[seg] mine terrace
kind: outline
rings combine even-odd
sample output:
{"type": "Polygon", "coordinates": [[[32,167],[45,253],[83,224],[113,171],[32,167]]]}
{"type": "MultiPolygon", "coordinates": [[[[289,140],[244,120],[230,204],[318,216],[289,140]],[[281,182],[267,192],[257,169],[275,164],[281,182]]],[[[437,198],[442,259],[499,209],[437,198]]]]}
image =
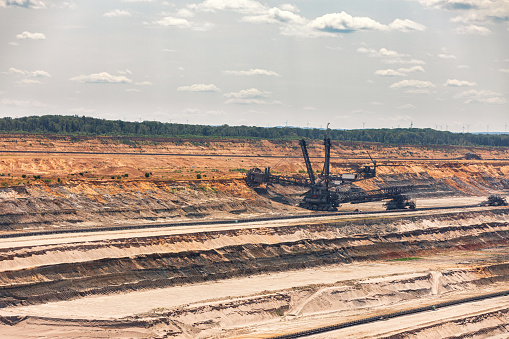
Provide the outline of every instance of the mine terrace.
{"type": "MultiPolygon", "coordinates": [[[[344,201],[321,210],[301,203],[311,187],[274,180],[285,176],[310,180],[299,140],[147,138],[1,134],[0,139],[0,337],[5,338],[126,338],[294,338],[308,334],[315,338],[359,338],[503,337],[509,321],[509,209],[490,195],[504,200],[509,188],[509,150],[504,147],[420,146],[331,141],[328,174],[334,176],[359,173],[376,160],[376,174],[339,184],[339,194],[356,194],[395,187],[412,187],[403,194],[416,205],[386,210],[387,199],[354,204],[344,201]],[[262,175],[269,166],[271,175],[255,185],[246,181],[247,172],[257,167],[262,175]]],[[[324,140],[306,140],[306,149],[316,181],[324,180],[324,140]]]]}

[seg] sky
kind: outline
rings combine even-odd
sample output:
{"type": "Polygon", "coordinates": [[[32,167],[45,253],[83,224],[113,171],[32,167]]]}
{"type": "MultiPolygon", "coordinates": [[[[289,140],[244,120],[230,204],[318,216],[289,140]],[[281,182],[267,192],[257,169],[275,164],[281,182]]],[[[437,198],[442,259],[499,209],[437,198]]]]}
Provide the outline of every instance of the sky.
{"type": "Polygon", "coordinates": [[[287,126],[322,128],[329,122],[332,129],[388,128],[404,127],[431,128],[456,132],[509,132],[509,0],[306,0],[288,1],[221,0],[189,1],[134,0],[0,0],[0,118],[50,114],[87,116],[114,120],[147,121],[214,125],[287,126]]]}

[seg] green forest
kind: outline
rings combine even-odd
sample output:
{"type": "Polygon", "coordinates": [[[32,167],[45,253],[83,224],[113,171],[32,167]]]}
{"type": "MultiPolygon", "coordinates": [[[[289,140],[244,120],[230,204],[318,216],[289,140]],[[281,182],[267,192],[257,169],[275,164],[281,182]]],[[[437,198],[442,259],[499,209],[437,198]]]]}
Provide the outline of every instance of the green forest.
{"type": "MultiPolygon", "coordinates": [[[[312,129],[288,127],[274,127],[270,128],[247,126],[231,126],[225,125],[217,126],[164,123],[154,121],[134,122],[129,122],[117,120],[108,120],[82,116],[69,116],[47,115],[16,118],[0,118],[0,133],[47,134],[91,136],[155,137],[180,138],[218,138],[245,139],[249,138],[258,139],[287,140],[304,138],[309,139],[322,139],[325,133],[324,129],[312,129]]],[[[509,134],[487,134],[455,133],[431,129],[403,128],[385,129],[329,130],[328,134],[332,140],[347,142],[375,142],[387,144],[435,145],[480,146],[509,146],[509,134]]]]}

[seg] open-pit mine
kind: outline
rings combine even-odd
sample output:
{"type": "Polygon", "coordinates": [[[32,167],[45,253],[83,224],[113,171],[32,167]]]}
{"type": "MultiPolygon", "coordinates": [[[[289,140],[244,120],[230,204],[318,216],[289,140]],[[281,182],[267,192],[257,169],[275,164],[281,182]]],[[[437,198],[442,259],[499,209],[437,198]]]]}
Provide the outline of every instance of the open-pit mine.
{"type": "MultiPolygon", "coordinates": [[[[414,187],[407,193],[416,204],[415,209],[385,210],[383,200],[358,204],[342,203],[336,211],[313,211],[299,207],[307,188],[283,183],[265,183],[253,188],[244,181],[249,169],[270,167],[272,175],[305,177],[307,172],[297,141],[176,139],[18,135],[0,135],[0,338],[300,338],[505,338],[509,336],[509,207],[484,203],[491,194],[504,198],[509,192],[509,150],[505,148],[484,148],[445,146],[393,146],[377,144],[331,142],[330,174],[351,173],[377,160],[376,175],[348,184],[351,192],[364,192],[397,186],[414,187]],[[477,154],[478,158],[465,157],[466,153],[477,154]]],[[[320,170],[325,157],[322,140],[309,140],[307,146],[312,167],[320,170]]]]}

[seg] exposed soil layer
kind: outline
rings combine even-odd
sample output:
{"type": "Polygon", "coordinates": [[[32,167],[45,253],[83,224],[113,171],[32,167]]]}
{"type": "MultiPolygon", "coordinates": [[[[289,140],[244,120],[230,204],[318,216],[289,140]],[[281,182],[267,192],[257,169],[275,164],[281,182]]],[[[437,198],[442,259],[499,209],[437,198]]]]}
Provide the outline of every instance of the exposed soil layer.
{"type": "MultiPolygon", "coordinates": [[[[23,333],[51,333],[55,337],[65,337],[66,330],[86,337],[181,338],[266,337],[315,327],[319,324],[329,324],[375,316],[382,316],[386,313],[414,307],[422,307],[449,300],[453,300],[507,289],[509,277],[509,266],[495,262],[509,255],[505,247],[479,260],[475,260],[470,265],[456,261],[433,266],[426,257],[414,259],[416,263],[394,262],[393,266],[404,265],[399,271],[388,271],[384,274],[378,269],[358,275],[339,274],[335,283],[303,285],[294,288],[266,291],[252,295],[207,300],[173,307],[155,307],[148,312],[122,318],[93,320],[79,317],[51,317],[52,314],[62,314],[70,306],[61,302],[54,304],[53,308],[34,306],[15,308],[10,313],[19,312],[20,316],[8,315],[10,308],[4,309],[0,327],[0,333],[9,334],[13,337],[16,329],[23,329],[23,333]],[[411,274],[404,271],[419,266],[424,266],[411,274]]],[[[506,333],[503,326],[509,304],[509,298],[503,296],[500,301],[496,299],[484,301],[488,307],[470,306],[475,312],[474,316],[467,312],[442,309],[437,311],[438,317],[435,321],[408,321],[406,326],[399,329],[382,323],[372,325],[372,334],[365,337],[390,337],[398,338],[417,337],[422,338],[433,337],[440,333],[451,331],[465,335],[479,333],[484,329],[489,333],[506,333]]],[[[76,300],[83,308],[89,308],[89,318],[101,310],[93,310],[94,298],[76,300]]],[[[319,338],[342,337],[363,337],[358,331],[356,335],[323,335],[319,338]]],[[[426,319],[434,314],[426,313],[415,316],[426,319]]],[[[455,260],[461,259],[467,253],[461,250],[455,260]]],[[[165,288],[162,293],[171,295],[173,289],[165,288]]],[[[154,306],[160,305],[156,300],[152,300],[154,306]]],[[[352,329],[353,333],[361,329],[352,329]]],[[[124,297],[130,299],[129,294],[124,297]]]]}
{"type": "MultiPolygon", "coordinates": [[[[73,180],[59,184],[49,184],[41,181],[21,186],[0,188],[0,232],[13,232],[62,228],[106,227],[115,225],[149,223],[201,218],[214,219],[219,218],[223,219],[257,215],[309,213],[309,211],[296,207],[302,198],[305,188],[275,185],[259,189],[248,188],[242,179],[202,180],[198,182],[156,181],[133,180],[113,181],[73,180]]],[[[383,187],[412,185],[416,188],[409,194],[415,198],[432,197],[480,195],[485,196],[492,192],[503,191],[509,188],[506,172],[509,172],[509,165],[497,165],[489,164],[469,166],[467,173],[465,168],[458,169],[440,165],[410,165],[396,167],[399,172],[381,168],[376,178],[356,183],[358,187],[368,190],[383,187]]]]}
{"type": "MultiPolygon", "coordinates": [[[[134,139],[107,137],[102,138],[80,137],[0,135],[0,232],[7,232],[44,229],[94,227],[158,222],[202,218],[229,218],[276,213],[289,214],[308,212],[297,207],[305,188],[273,185],[266,189],[254,190],[243,183],[244,173],[252,167],[271,167],[274,174],[305,176],[305,167],[297,141],[231,140],[134,139]],[[1,152],[1,150],[19,152],[27,151],[44,152],[35,154],[1,152]],[[45,152],[90,152],[87,154],[57,153],[45,152]]],[[[368,190],[391,186],[412,185],[416,188],[411,194],[416,197],[467,196],[474,195],[485,196],[490,193],[509,189],[509,150],[503,149],[421,146],[393,146],[389,145],[333,142],[331,172],[336,174],[353,172],[361,166],[371,164],[370,156],[378,160],[377,177],[355,183],[358,188],[368,190]],[[459,160],[466,152],[474,152],[489,160],[459,160]]],[[[321,141],[309,141],[309,151],[315,171],[323,165],[323,147],[321,141]]]]}
{"type": "Polygon", "coordinates": [[[471,316],[445,321],[421,328],[407,331],[393,335],[382,337],[385,339],[395,339],[414,338],[418,337],[425,338],[439,337],[444,338],[483,338],[500,336],[500,338],[507,336],[509,320],[509,308],[484,313],[479,315],[471,316]]]}
{"type": "MultiPolygon", "coordinates": [[[[5,232],[60,228],[65,227],[104,227],[129,223],[133,224],[188,219],[204,218],[213,214],[215,218],[232,218],[241,213],[271,213],[270,200],[263,200],[255,203],[251,193],[245,193],[245,197],[235,191],[242,190],[236,180],[225,183],[216,183],[214,187],[220,187],[221,191],[208,185],[144,182],[110,183],[78,183],[52,186],[38,185],[27,187],[3,189],[0,194],[0,229],[5,232]]],[[[281,211],[292,209],[282,205],[281,211]]]]}
{"type": "MultiPolygon", "coordinates": [[[[478,223],[481,213],[465,213],[458,215],[445,215],[440,218],[432,217],[420,217],[418,221],[406,220],[400,217],[368,220],[356,220],[297,225],[285,227],[261,228],[179,235],[60,245],[39,246],[28,248],[1,250],[0,294],[2,306],[23,305],[75,298],[90,295],[178,285],[270,272],[275,272],[341,263],[414,257],[447,250],[477,250],[482,248],[505,245],[509,242],[509,216],[506,209],[496,209],[489,213],[493,221],[478,223]],[[428,226],[422,229],[415,225],[413,230],[399,231],[412,223],[428,226]],[[460,222],[462,226],[443,226],[460,222]],[[358,234],[369,229],[370,233],[358,234]]],[[[485,213],[482,218],[489,219],[485,213]]]]}

